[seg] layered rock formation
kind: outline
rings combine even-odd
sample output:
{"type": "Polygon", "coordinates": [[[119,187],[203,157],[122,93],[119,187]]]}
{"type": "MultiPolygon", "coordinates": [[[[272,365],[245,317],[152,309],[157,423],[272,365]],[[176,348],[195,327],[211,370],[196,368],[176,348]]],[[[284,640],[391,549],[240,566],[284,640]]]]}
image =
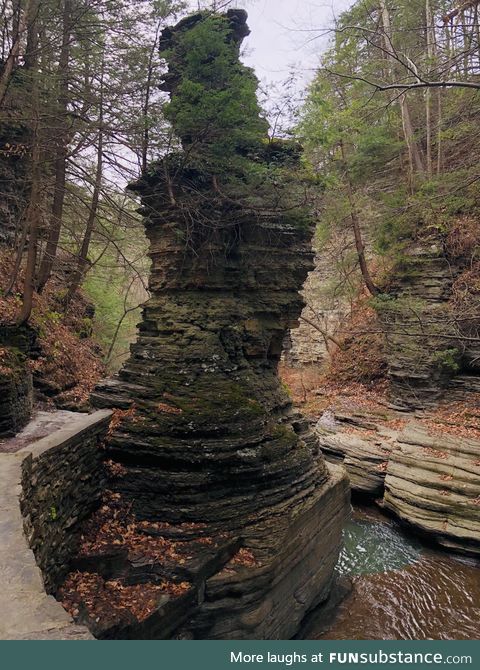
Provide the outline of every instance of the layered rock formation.
{"type": "Polygon", "coordinates": [[[33,403],[33,388],[32,375],[28,362],[27,354],[30,349],[33,336],[32,331],[27,327],[21,328],[0,324],[0,437],[15,435],[22,428],[27,424],[31,416],[33,403]]]}
{"type": "MultiPolygon", "coordinates": [[[[190,575],[194,605],[179,614],[175,631],[170,617],[168,636],[247,639],[292,637],[306,612],[328,597],[341,540],[341,531],[348,507],[348,486],[341,470],[327,467],[309,423],[293,409],[276,373],[286,331],[296,325],[303,306],[299,291],[312,265],[311,225],[291,212],[254,210],[212,192],[212,184],[203,173],[190,168],[168,176],[164,161],[144,175],[134,187],[141,196],[152,263],[150,282],[151,298],[145,306],[138,339],[118,377],[99,386],[92,399],[97,406],[123,408],[106,446],[109,458],[120,468],[110,487],[132,510],[136,520],[167,528],[169,534],[178,537],[188,528],[188,539],[215,538],[224,537],[230,549],[218,547],[216,559],[190,575]],[[242,546],[244,561],[234,558],[242,546]],[[192,191],[197,195],[192,207],[192,191]]],[[[227,14],[236,43],[247,33],[245,12],[237,11],[227,14]]],[[[176,30],[187,30],[198,21],[190,19],[176,30]]],[[[176,29],[166,32],[162,43],[171,41],[176,29]]],[[[167,80],[170,91],[176,79],[171,72],[167,80]]],[[[192,544],[188,553],[202,555],[192,544]]],[[[161,566],[149,572],[161,576],[161,566]]]]}
{"type": "Polygon", "coordinates": [[[458,343],[454,338],[455,331],[452,327],[451,307],[449,303],[456,270],[448,261],[440,245],[436,244],[419,244],[410,250],[404,261],[403,269],[399,269],[396,276],[396,282],[391,295],[397,299],[385,302],[385,307],[381,312],[387,337],[387,354],[392,402],[401,408],[416,409],[431,406],[441,397],[442,391],[455,372],[459,357],[457,350],[458,343]]]}
{"type": "Polygon", "coordinates": [[[428,418],[386,411],[383,415],[370,412],[330,413],[318,423],[317,432],[325,457],[335,463],[342,463],[348,472],[353,492],[370,498],[414,530],[446,548],[473,555],[480,555],[480,440],[448,434],[428,418]]]}
{"type": "Polygon", "coordinates": [[[127,470],[113,484],[114,490],[131,502],[137,518],[174,524],[205,523],[211,533],[230,532],[255,553],[255,569],[220,573],[206,582],[207,604],[199,618],[203,637],[290,637],[308,609],[327,597],[339,547],[341,530],[347,509],[348,488],[342,475],[328,470],[307,421],[294,412],[276,374],[285,331],[294,324],[303,304],[297,292],[310,266],[309,231],[298,229],[280,218],[256,220],[237,211],[222,220],[200,258],[188,253],[180,241],[182,224],[175,209],[166,208],[159,173],[138,185],[150,214],[146,222],[153,264],[150,285],[153,296],[145,307],[138,342],[132,346],[132,355],[116,379],[98,388],[93,398],[97,406],[135,409],[112,434],[107,454],[127,470]]]}
{"type": "Polygon", "coordinates": [[[448,435],[435,435],[418,423],[412,423],[398,436],[396,445],[389,460],[385,484],[384,507],[422,533],[435,538],[436,542],[449,549],[480,555],[480,441],[448,435]]]}

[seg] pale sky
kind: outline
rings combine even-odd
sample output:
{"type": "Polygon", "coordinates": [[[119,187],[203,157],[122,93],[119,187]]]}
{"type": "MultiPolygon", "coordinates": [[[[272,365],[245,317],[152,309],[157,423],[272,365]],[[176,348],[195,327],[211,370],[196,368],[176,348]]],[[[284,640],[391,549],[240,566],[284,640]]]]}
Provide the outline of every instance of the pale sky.
{"type": "Polygon", "coordinates": [[[239,5],[247,9],[249,16],[248,23],[252,33],[244,42],[245,54],[243,60],[255,70],[260,81],[281,82],[287,78],[293,66],[300,76],[300,83],[307,84],[313,76],[318,59],[328,40],[326,36],[315,40],[316,35],[321,34],[332,25],[334,17],[353,4],[353,0],[247,0],[239,5]]]}

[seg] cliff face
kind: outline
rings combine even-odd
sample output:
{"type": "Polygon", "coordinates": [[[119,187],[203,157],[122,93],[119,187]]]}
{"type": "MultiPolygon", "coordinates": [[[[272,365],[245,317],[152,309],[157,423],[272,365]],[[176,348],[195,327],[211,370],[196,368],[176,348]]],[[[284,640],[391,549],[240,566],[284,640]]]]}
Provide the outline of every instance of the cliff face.
{"type": "Polygon", "coordinates": [[[116,424],[106,446],[108,455],[120,468],[121,476],[112,476],[110,487],[131,507],[137,520],[166,523],[171,528],[198,528],[197,534],[232,538],[250,557],[243,565],[227,554],[205,578],[196,598],[197,614],[176,629],[175,635],[234,638],[277,638],[293,636],[306,611],[328,597],[341,540],[341,530],[347,511],[348,489],[344,475],[326,466],[308,422],[294,410],[278,379],[277,368],[286,331],[296,325],[303,306],[299,291],[312,265],[311,228],[303,218],[271,212],[255,212],[223,200],[199,174],[181,172],[170,182],[163,163],[133,186],[141,194],[152,263],[150,286],[152,296],[144,309],[137,342],[118,377],[99,386],[92,398],[97,406],[127,409],[116,424]],[[192,208],[191,193],[202,193],[192,208]]]}
{"type": "Polygon", "coordinates": [[[393,309],[385,308],[381,313],[386,335],[386,345],[391,401],[403,409],[416,409],[431,406],[439,400],[444,389],[455,372],[460,359],[460,346],[454,335],[459,334],[455,326],[450,301],[452,294],[452,285],[459,269],[449,263],[440,245],[433,243],[413,245],[396,277],[393,293],[397,300],[393,302],[393,309]]]}

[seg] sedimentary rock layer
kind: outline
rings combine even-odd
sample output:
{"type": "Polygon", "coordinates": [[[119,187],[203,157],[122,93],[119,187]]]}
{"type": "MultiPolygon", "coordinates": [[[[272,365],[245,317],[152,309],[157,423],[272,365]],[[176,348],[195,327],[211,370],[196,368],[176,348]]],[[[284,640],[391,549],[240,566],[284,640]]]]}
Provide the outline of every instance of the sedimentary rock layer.
{"type": "Polygon", "coordinates": [[[470,553],[480,554],[480,441],[447,435],[434,435],[418,424],[410,424],[399,436],[389,461],[385,483],[384,507],[397,516],[445,547],[470,553]]]}
{"type": "Polygon", "coordinates": [[[330,475],[308,422],[293,410],[276,374],[285,329],[293,325],[303,305],[297,292],[310,266],[309,233],[278,220],[248,221],[237,211],[235,224],[220,229],[201,258],[189,256],[178,242],[177,228],[170,212],[150,218],[147,225],[153,264],[151,282],[153,297],[145,307],[139,338],[118,379],[99,386],[93,398],[97,405],[128,409],[111,436],[107,448],[108,456],[123,466],[122,476],[112,480],[112,489],[131,502],[137,518],[172,523],[201,523],[215,532],[232,532],[253,552],[259,567],[218,575],[208,580],[201,612],[191,625],[194,636],[279,637],[291,635],[306,611],[328,595],[347,507],[348,489],[344,476],[330,475]]]}
{"type": "Polygon", "coordinates": [[[402,521],[431,540],[447,548],[470,554],[480,554],[480,440],[455,436],[432,428],[433,422],[424,424],[413,415],[404,414],[402,418],[390,412],[382,418],[366,413],[362,415],[353,412],[350,414],[330,415],[319,422],[316,430],[325,456],[330,461],[343,464],[349,476],[352,492],[370,497],[402,521]]]}

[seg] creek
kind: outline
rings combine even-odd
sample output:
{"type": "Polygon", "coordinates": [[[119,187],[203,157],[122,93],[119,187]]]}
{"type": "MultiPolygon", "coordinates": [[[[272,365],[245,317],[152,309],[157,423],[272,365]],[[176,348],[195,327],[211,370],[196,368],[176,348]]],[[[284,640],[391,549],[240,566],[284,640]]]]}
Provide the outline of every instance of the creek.
{"type": "Polygon", "coordinates": [[[336,610],[328,629],[316,623],[313,614],[302,638],[307,639],[341,640],[348,639],[377,639],[419,640],[424,639],[457,640],[480,639],[480,563],[475,559],[454,555],[425,546],[413,536],[406,534],[400,526],[373,508],[356,507],[344,531],[344,547],[337,565],[337,575],[350,579],[353,588],[336,610]]]}

